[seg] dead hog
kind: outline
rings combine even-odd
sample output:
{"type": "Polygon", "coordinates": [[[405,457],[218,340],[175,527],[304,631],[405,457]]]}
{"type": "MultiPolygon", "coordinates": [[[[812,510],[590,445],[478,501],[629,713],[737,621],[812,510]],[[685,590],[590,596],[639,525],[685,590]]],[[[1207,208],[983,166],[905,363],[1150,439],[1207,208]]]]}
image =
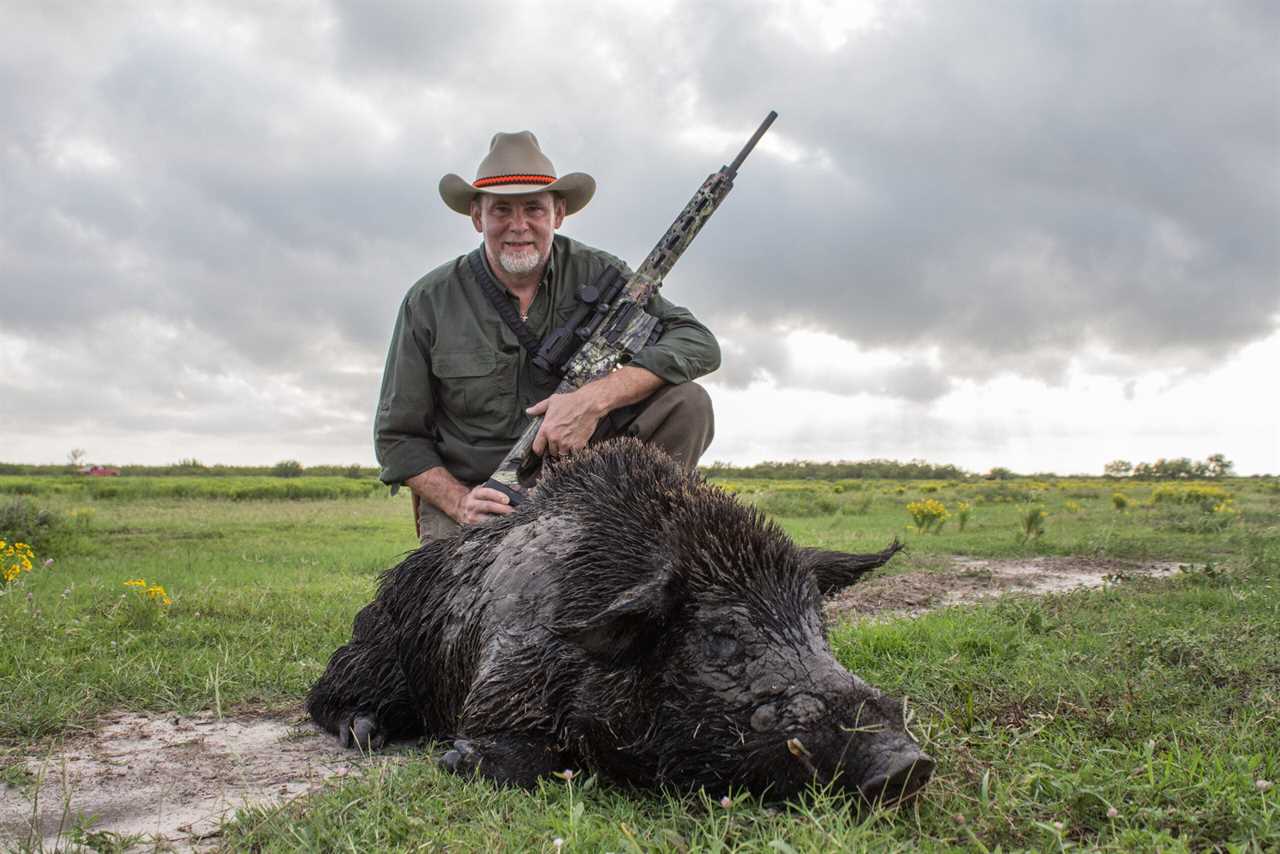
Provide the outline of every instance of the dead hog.
{"type": "Polygon", "coordinates": [[[376,749],[390,739],[424,735],[451,743],[442,760],[451,770],[527,786],[549,771],[586,767],[622,784],[722,790],[733,785],[780,798],[830,783],[885,802],[911,795],[928,780],[934,766],[903,727],[903,705],[845,670],[834,658],[824,638],[819,588],[834,589],[888,559],[898,546],[868,557],[798,549],[778,526],[724,492],[684,472],[664,454],[630,439],[590,448],[555,467],[515,513],[423,547],[383,575],[376,599],[356,616],[353,640],[336,652],[306,701],[313,719],[348,745],[376,749]]]}

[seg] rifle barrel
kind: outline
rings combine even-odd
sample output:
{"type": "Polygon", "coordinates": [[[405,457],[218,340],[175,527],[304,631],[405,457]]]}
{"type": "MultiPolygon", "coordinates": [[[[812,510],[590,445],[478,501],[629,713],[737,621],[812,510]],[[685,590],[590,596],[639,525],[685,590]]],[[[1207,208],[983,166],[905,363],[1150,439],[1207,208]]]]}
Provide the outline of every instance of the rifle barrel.
{"type": "Polygon", "coordinates": [[[737,156],[727,168],[730,177],[734,176],[760,139],[776,119],[778,115],[776,111],[770,111],[764,121],[751,137],[737,156]]]}

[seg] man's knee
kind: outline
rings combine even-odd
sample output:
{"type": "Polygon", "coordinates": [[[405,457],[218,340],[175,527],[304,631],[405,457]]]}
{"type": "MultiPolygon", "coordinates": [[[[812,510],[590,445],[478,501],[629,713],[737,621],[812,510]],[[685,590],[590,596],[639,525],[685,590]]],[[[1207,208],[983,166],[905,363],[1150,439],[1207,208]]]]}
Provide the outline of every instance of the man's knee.
{"type": "Polygon", "coordinates": [[[419,506],[418,527],[420,542],[424,545],[433,540],[448,538],[461,527],[454,519],[424,500],[419,506]]]}
{"type": "Polygon", "coordinates": [[[627,429],[626,433],[658,446],[688,468],[694,468],[714,436],[714,415],[711,398],[704,388],[693,381],[680,384],[663,386],[648,399],[627,429]]]}
{"type": "Polygon", "coordinates": [[[681,409],[689,418],[709,421],[713,421],[713,411],[711,398],[705,388],[696,382],[690,381],[676,385],[665,386],[665,392],[673,398],[673,406],[681,409]]]}

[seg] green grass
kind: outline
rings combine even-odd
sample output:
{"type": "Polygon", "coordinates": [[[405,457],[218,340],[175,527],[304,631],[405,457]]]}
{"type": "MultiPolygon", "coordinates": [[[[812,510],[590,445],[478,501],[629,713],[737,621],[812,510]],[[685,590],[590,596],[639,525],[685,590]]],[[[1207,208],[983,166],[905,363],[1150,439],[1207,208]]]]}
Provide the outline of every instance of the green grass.
{"type": "MultiPolygon", "coordinates": [[[[830,638],[839,660],[865,680],[911,700],[914,730],[940,765],[922,798],[905,810],[862,813],[840,798],[821,792],[782,810],[740,796],[728,809],[703,797],[627,792],[589,780],[549,781],[532,794],[451,777],[428,760],[379,766],[291,806],[246,812],[222,839],[230,850],[354,849],[549,850],[557,837],[567,850],[799,851],[909,849],[1191,849],[1231,844],[1263,850],[1280,847],[1280,787],[1260,791],[1256,781],[1280,778],[1280,494],[1263,481],[1228,481],[1238,512],[1221,531],[1187,528],[1182,502],[1151,501],[1151,486],[1124,484],[1130,508],[1113,509],[1114,482],[1077,479],[1042,485],[1014,482],[1022,497],[989,483],[754,481],[744,500],[781,495],[782,525],[802,543],[854,550],[880,548],[896,533],[911,544],[892,571],[937,567],[945,554],[1004,556],[1064,554],[1193,561],[1200,567],[1166,580],[1127,580],[1100,590],[944,610],[912,620],[837,625],[830,638]],[[950,519],[941,534],[917,534],[904,507],[922,496],[974,505],[964,533],[950,519]],[[1023,543],[1017,533],[1026,496],[1049,511],[1044,537],[1023,543]],[[838,504],[818,515],[806,509],[819,493],[838,504]]],[[[0,781],[21,786],[25,779],[15,761],[111,709],[188,713],[202,709],[299,709],[302,695],[349,632],[352,615],[369,599],[378,572],[414,545],[405,496],[297,501],[95,497],[55,491],[33,499],[60,518],[65,531],[49,540],[53,567],[38,567],[0,599],[0,781]],[[137,576],[166,587],[174,604],[155,617],[135,608],[122,581],[137,576]]]]}
{"type": "Polygon", "coordinates": [[[0,495],[55,496],[72,497],[98,501],[221,499],[237,501],[268,500],[323,500],[351,497],[363,497],[386,492],[387,488],[375,478],[347,478],[328,476],[275,477],[268,476],[184,477],[90,477],[75,475],[46,476],[0,475],[0,495]]]}

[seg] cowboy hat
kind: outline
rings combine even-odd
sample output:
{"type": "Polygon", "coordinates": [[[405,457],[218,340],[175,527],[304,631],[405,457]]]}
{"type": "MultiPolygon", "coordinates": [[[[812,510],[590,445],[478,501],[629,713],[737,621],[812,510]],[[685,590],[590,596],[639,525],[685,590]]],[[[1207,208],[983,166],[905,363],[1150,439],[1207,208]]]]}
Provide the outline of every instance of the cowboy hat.
{"type": "Polygon", "coordinates": [[[559,194],[566,200],[566,214],[571,214],[583,208],[591,199],[595,190],[595,180],[585,173],[575,172],[558,178],[551,162],[542,152],[533,132],[523,131],[516,133],[497,133],[492,139],[489,152],[477,169],[476,181],[470,183],[456,174],[449,174],[440,179],[439,190],[442,198],[451,209],[465,215],[470,215],[470,203],[477,194],[512,195],[551,191],[559,194]]]}

